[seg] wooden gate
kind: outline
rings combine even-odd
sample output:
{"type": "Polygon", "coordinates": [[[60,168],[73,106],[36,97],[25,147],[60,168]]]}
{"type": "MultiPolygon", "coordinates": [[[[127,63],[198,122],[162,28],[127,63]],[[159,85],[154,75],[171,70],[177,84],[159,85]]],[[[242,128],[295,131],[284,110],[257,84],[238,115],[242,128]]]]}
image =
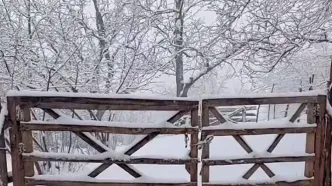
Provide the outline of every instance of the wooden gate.
{"type": "MultiPolygon", "coordinates": [[[[260,166],[271,179],[276,174],[265,164],[280,162],[306,162],[305,173],[307,179],[290,182],[282,180],[276,183],[258,183],[254,185],[305,186],[315,186],[330,185],[331,128],[329,119],[326,114],[326,96],[317,94],[289,96],[285,95],[281,96],[254,97],[248,98],[231,98],[203,99],[200,106],[199,100],[191,100],[184,98],[165,99],[167,98],[152,99],[113,97],[101,96],[97,97],[93,94],[76,96],[71,94],[40,93],[34,97],[32,93],[18,93],[8,96],[8,117],[11,127],[11,144],[14,186],[52,185],[63,186],[77,186],[81,185],[90,186],[113,186],[117,185],[128,186],[193,186],[200,185],[198,178],[202,178],[202,185],[223,186],[236,185],[240,184],[226,184],[214,183],[210,181],[210,166],[217,166],[243,164],[254,164],[242,178],[249,179],[260,166]],[[279,157],[273,156],[230,159],[210,159],[210,143],[213,136],[232,136],[242,147],[248,153],[254,152],[252,148],[247,144],[242,135],[278,134],[276,138],[267,150],[270,154],[287,133],[307,133],[306,154],[279,157]],[[178,112],[166,121],[165,125],[150,127],[135,126],[131,127],[116,126],[96,121],[57,120],[63,116],[56,109],[65,109],[74,111],[75,109],[92,110],[143,110],[176,111],[178,112]],[[255,127],[245,125],[248,123],[238,124],[231,123],[238,126],[230,129],[228,121],[215,107],[222,106],[249,105],[278,104],[289,104],[292,103],[300,103],[299,107],[283,126],[270,125],[255,127]],[[137,179],[142,175],[130,165],[133,164],[155,164],[184,165],[190,176],[190,182],[169,182],[165,183],[147,182],[142,183],[130,182],[112,182],[93,179],[113,164],[116,164],[137,179]],[[60,154],[36,152],[33,147],[32,131],[70,131],[76,135],[104,156],[75,156],[68,154],[60,154]],[[178,159],[167,158],[129,157],[134,153],[160,134],[190,134],[190,158],[178,159]],[[55,161],[101,163],[97,168],[87,175],[92,179],[84,180],[78,180],[64,179],[57,177],[38,175],[34,172],[38,161],[55,161]],[[146,136],[124,153],[125,159],[112,158],[112,152],[90,134],[96,132],[123,134],[140,134],[146,136]],[[55,121],[40,121],[31,119],[31,108],[39,108],[52,117],[55,121]],[[190,112],[190,126],[183,126],[167,125],[175,122],[190,112]],[[294,126],[296,121],[303,112],[307,113],[307,123],[302,127],[294,126]],[[212,113],[222,124],[210,126],[210,117],[212,113]],[[200,149],[202,146],[202,156],[198,157],[200,149]],[[201,162],[203,167],[198,167],[201,162]],[[201,140],[198,139],[201,133],[201,140]]],[[[239,185],[252,185],[248,183],[239,185]]]]}
{"type": "Polygon", "coordinates": [[[28,96],[18,96],[8,97],[8,102],[9,118],[12,123],[11,137],[13,174],[13,181],[15,186],[50,185],[76,186],[81,185],[90,186],[105,185],[109,186],[118,185],[133,186],[137,184],[131,182],[125,183],[98,181],[77,181],[55,178],[46,178],[42,176],[34,177],[34,162],[41,161],[57,161],[78,162],[101,163],[100,165],[87,176],[93,178],[97,176],[113,164],[116,164],[137,179],[141,174],[128,164],[169,164],[173,165],[180,164],[187,165],[190,175],[190,182],[186,183],[145,183],[142,185],[197,185],[197,169],[198,157],[196,144],[198,143],[198,101],[190,101],[179,99],[175,100],[141,99],[103,98],[83,97],[72,97],[50,96],[45,96],[36,97],[28,96]],[[176,114],[168,119],[166,123],[173,123],[189,112],[191,115],[191,123],[192,127],[150,127],[152,128],[111,126],[96,122],[83,124],[78,121],[74,121],[57,123],[56,121],[50,122],[31,120],[30,113],[30,108],[40,108],[57,120],[61,115],[52,109],[83,109],[96,110],[100,109],[111,110],[148,110],[171,111],[178,111],[176,114]],[[32,131],[70,131],[76,134],[80,138],[100,153],[109,153],[109,149],[97,141],[89,132],[98,132],[122,134],[136,134],[147,135],[142,139],[124,153],[125,159],[110,158],[102,159],[97,156],[77,156],[49,153],[37,153],[33,151],[32,131]],[[191,158],[187,159],[157,158],[130,158],[130,156],[160,134],[190,134],[192,146],[190,153],[191,158]]]}
{"type": "MultiPolygon", "coordinates": [[[[253,149],[247,144],[241,135],[253,135],[276,134],[278,135],[266,151],[268,153],[272,153],[282,139],[286,134],[297,133],[306,133],[306,154],[302,155],[294,155],[278,157],[275,156],[242,158],[232,159],[209,159],[210,153],[209,144],[204,145],[202,153],[202,177],[203,185],[225,186],[231,184],[216,184],[210,183],[210,166],[218,166],[244,164],[254,164],[243,176],[244,179],[249,179],[259,167],[272,179],[275,174],[265,163],[288,162],[305,162],[305,175],[308,179],[302,180],[298,180],[294,182],[286,182],[286,180],[281,180],[274,184],[267,184],[270,185],[280,185],[284,186],[288,185],[297,186],[316,186],[331,185],[330,175],[331,127],[328,119],[326,115],[326,95],[311,96],[285,96],[279,97],[267,97],[237,98],[207,99],[202,100],[202,140],[210,135],[217,136],[232,136],[237,142],[248,154],[253,152],[253,149]],[[269,126],[268,121],[265,127],[259,126],[241,125],[244,127],[239,127],[234,124],[232,129],[229,125],[225,127],[226,119],[214,108],[218,106],[253,105],[278,104],[290,104],[292,103],[299,103],[300,105],[291,117],[281,127],[273,123],[269,126]],[[293,124],[306,109],[307,115],[307,124],[304,126],[297,126],[293,124]],[[209,117],[210,112],[220,121],[221,125],[217,126],[210,126],[209,117]]],[[[254,185],[267,185],[266,183],[257,184],[254,185]]]]}

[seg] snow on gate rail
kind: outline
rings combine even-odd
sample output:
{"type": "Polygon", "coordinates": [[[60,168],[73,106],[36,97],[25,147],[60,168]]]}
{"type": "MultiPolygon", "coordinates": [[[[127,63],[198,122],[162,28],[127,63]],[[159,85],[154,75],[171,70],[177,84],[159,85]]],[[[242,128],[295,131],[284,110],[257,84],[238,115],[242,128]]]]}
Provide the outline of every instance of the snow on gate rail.
{"type": "Polygon", "coordinates": [[[209,181],[209,166],[216,166],[242,164],[254,164],[252,168],[242,177],[247,180],[260,166],[269,177],[273,178],[275,175],[265,163],[306,161],[305,179],[272,179],[270,185],[323,185],[329,178],[323,175],[331,175],[324,173],[329,155],[324,149],[330,148],[330,140],[329,126],[325,116],[326,98],[324,93],[316,91],[305,93],[286,94],[248,95],[241,97],[207,97],[202,100],[187,98],[145,97],[125,95],[105,95],[70,93],[21,91],[23,92],[11,91],[8,95],[8,105],[9,119],[12,123],[12,143],[13,181],[15,186],[50,184],[63,185],[89,185],[93,186],[102,185],[123,185],[127,186],[146,185],[166,186],[171,185],[183,186],[192,185],[208,185],[223,186],[240,184],[245,185],[266,185],[266,183],[254,183],[249,181],[234,183],[217,183],[209,181]],[[152,124],[136,124],[125,128],[122,123],[95,121],[83,121],[66,117],[55,109],[74,109],[97,110],[101,109],[120,110],[156,110],[177,111],[177,113],[164,122],[152,124]],[[258,123],[235,124],[230,122],[220,114],[216,108],[218,106],[275,104],[289,104],[292,103],[300,103],[300,105],[292,116],[281,120],[266,122],[264,126],[258,123]],[[92,156],[77,155],[41,152],[34,152],[31,131],[71,131],[84,141],[97,150],[101,154],[92,156]],[[185,158],[159,157],[136,157],[131,155],[160,134],[190,134],[191,138],[189,156],[185,158]],[[70,178],[62,176],[36,175],[34,171],[34,163],[40,161],[96,162],[103,163],[84,178],[70,178]],[[155,180],[143,179],[147,177],[133,168],[130,164],[184,164],[190,176],[190,181],[155,180]],[[232,157],[225,159],[209,158],[209,143],[204,141],[209,135],[218,136],[232,136],[243,148],[249,155],[245,157],[232,157]],[[122,154],[112,151],[92,136],[90,132],[104,132],[126,134],[145,134],[145,137],[122,154]],[[307,133],[308,152],[300,155],[288,154],[281,156],[275,156],[271,153],[286,133],[307,133]],[[261,134],[279,134],[266,152],[271,154],[262,154],[255,157],[251,156],[253,150],[240,135],[259,135],[261,134]],[[94,178],[113,164],[117,164],[136,179],[130,182],[94,179],[94,178]],[[40,108],[54,118],[54,121],[45,121],[31,120],[30,108],[40,108]],[[190,125],[177,126],[171,125],[189,112],[191,117],[190,125]],[[296,120],[306,108],[308,112],[308,122],[295,124],[296,120]],[[221,125],[209,126],[209,111],[217,118],[221,125]],[[22,121],[16,121],[16,106],[19,106],[23,113],[22,121]],[[199,147],[202,147],[202,156],[199,157],[199,147]],[[318,110],[318,115],[310,114],[314,110],[318,110]],[[198,136],[201,130],[201,142],[198,136]],[[202,168],[202,175],[197,174],[202,168]],[[199,118],[199,111],[201,116],[201,126],[199,118]],[[22,152],[22,144],[24,144],[24,152],[22,152]],[[199,162],[202,162],[202,167],[199,167],[199,162]],[[21,171],[23,166],[25,171],[21,171]]]}

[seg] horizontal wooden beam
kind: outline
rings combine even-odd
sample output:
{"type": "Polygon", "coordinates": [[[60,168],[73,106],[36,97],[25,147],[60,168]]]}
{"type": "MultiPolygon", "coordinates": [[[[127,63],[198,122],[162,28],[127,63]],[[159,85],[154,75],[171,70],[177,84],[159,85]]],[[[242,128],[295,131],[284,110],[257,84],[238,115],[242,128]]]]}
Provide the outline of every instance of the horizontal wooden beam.
{"type": "Polygon", "coordinates": [[[61,131],[84,132],[101,132],[105,133],[124,134],[149,134],[155,132],[157,132],[161,134],[193,134],[198,132],[200,130],[197,128],[187,128],[181,127],[175,128],[157,128],[151,127],[153,128],[136,127],[138,128],[130,127],[115,127],[109,126],[87,125],[64,124],[41,123],[33,122],[21,122],[21,130],[26,130],[49,131],[61,131]]]}
{"type": "MultiPolygon", "coordinates": [[[[230,120],[238,123],[244,122],[243,119],[244,118],[230,118],[230,120]]],[[[209,121],[209,123],[220,123],[218,119],[214,118],[210,118],[209,121]]],[[[256,122],[256,119],[254,118],[245,118],[245,122],[256,122]]]]}
{"type": "Polygon", "coordinates": [[[250,158],[233,159],[223,160],[217,160],[203,159],[202,161],[203,165],[208,165],[212,166],[219,165],[227,165],[246,164],[265,163],[271,163],[290,162],[301,162],[312,161],[314,160],[314,156],[285,156],[283,157],[270,157],[250,158]]]}
{"type": "Polygon", "coordinates": [[[207,127],[202,129],[205,133],[207,133],[211,134],[215,136],[224,136],[243,135],[255,135],[274,134],[278,134],[297,133],[307,133],[314,132],[316,131],[316,127],[306,127],[302,128],[298,127],[290,128],[266,128],[246,129],[213,129],[207,127]]]}
{"type": "Polygon", "coordinates": [[[136,157],[125,159],[127,160],[120,160],[109,158],[101,159],[103,158],[97,158],[92,155],[93,156],[79,156],[75,157],[74,155],[70,155],[70,154],[67,156],[48,153],[49,155],[45,156],[45,155],[23,154],[23,160],[26,161],[51,161],[70,162],[74,162],[95,163],[102,163],[123,164],[156,164],[169,165],[167,164],[177,165],[193,163],[198,163],[198,159],[176,159],[168,158],[170,159],[162,158],[134,158],[136,157]]]}
{"type": "Polygon", "coordinates": [[[97,110],[166,110],[164,111],[173,110],[189,110],[193,108],[198,107],[199,101],[181,100],[165,100],[141,99],[119,98],[101,98],[79,97],[56,97],[46,96],[40,97],[24,96],[14,98],[17,99],[19,105],[26,106],[31,108],[35,108],[64,109],[81,109],[88,110],[86,109],[97,110]]]}
{"type": "Polygon", "coordinates": [[[245,108],[246,111],[252,110],[256,110],[257,108],[257,106],[253,106],[237,107],[229,107],[225,106],[227,107],[217,107],[216,109],[220,112],[233,112],[242,108],[245,108]]]}
{"type": "Polygon", "coordinates": [[[197,183],[193,182],[183,183],[155,183],[153,182],[149,183],[145,183],[125,182],[109,182],[98,180],[100,181],[71,181],[51,180],[43,180],[39,179],[39,180],[31,178],[27,178],[25,179],[26,183],[26,186],[45,185],[67,186],[197,186],[197,183]]]}
{"type": "Polygon", "coordinates": [[[272,183],[255,183],[257,184],[251,183],[246,183],[248,184],[243,183],[239,184],[241,183],[235,184],[237,183],[231,184],[213,183],[203,183],[202,186],[312,186],[313,181],[311,180],[301,180],[297,181],[291,182],[284,181],[280,181],[272,183]]]}
{"type": "MultiPolygon", "coordinates": [[[[210,107],[222,106],[226,106],[247,105],[252,105],[273,104],[281,104],[302,103],[317,103],[318,101],[318,97],[320,96],[291,96],[287,97],[264,97],[244,98],[230,98],[210,99],[204,99],[203,102],[206,105],[210,107]]],[[[325,95],[320,95],[323,96],[325,95]]]]}
{"type": "Polygon", "coordinates": [[[181,128],[183,127],[175,128],[142,128],[136,127],[138,128],[130,127],[131,128],[123,127],[99,126],[95,125],[81,125],[63,124],[59,125],[55,124],[46,124],[30,123],[26,123],[21,125],[21,130],[30,130],[51,131],[62,131],[83,132],[102,132],[106,133],[125,134],[149,134],[154,132],[158,132],[160,134],[193,134],[199,131],[199,129],[197,128],[181,128]]]}

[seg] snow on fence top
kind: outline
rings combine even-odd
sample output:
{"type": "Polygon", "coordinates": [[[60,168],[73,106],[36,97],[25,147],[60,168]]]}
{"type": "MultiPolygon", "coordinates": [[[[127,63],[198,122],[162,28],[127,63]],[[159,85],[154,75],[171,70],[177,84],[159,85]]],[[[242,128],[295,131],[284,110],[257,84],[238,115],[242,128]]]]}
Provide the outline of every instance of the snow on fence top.
{"type": "Polygon", "coordinates": [[[189,110],[196,107],[199,103],[198,99],[189,98],[158,96],[154,96],[148,95],[144,96],[135,94],[129,94],[125,95],[119,94],[105,94],[83,93],[55,92],[51,92],[27,91],[9,91],[7,94],[7,101],[15,104],[24,105],[31,108],[35,107],[39,108],[50,109],[81,109],[112,110],[139,110],[143,111],[152,110],[168,111],[183,110],[189,110]]]}
{"type": "Polygon", "coordinates": [[[83,98],[89,98],[118,99],[130,99],[151,100],[164,100],[185,101],[197,101],[199,100],[194,98],[180,97],[175,97],[159,95],[139,94],[110,94],[88,93],[80,93],[66,92],[44,91],[30,91],[26,90],[22,91],[11,90],[7,92],[6,96],[9,97],[59,97],[78,98],[76,97],[83,98]]]}
{"type": "MultiPolygon", "coordinates": [[[[57,92],[21,91],[9,91],[7,94],[8,101],[14,97],[16,97],[17,104],[23,104],[28,107],[34,107],[58,109],[90,109],[105,110],[109,109],[116,110],[160,110],[164,111],[179,110],[190,110],[198,106],[201,99],[190,97],[191,98],[158,96],[147,95],[145,96],[134,94],[128,94],[124,95],[120,94],[104,94],[82,93],[57,92]]],[[[259,94],[235,95],[203,96],[203,105],[215,106],[251,105],[272,104],[304,103],[315,103],[319,102],[319,96],[326,96],[325,92],[320,90],[298,93],[281,93],[259,94]]]]}
{"type": "Polygon", "coordinates": [[[227,99],[246,98],[264,98],[283,97],[290,97],[309,96],[314,96],[325,95],[327,94],[325,90],[311,90],[313,91],[300,92],[296,92],[278,93],[270,93],[252,94],[233,94],[213,95],[204,95],[200,98],[205,99],[227,99]]]}
{"type": "MultiPolygon", "coordinates": [[[[200,99],[196,97],[179,97],[169,96],[157,95],[149,94],[151,95],[143,94],[113,94],[85,93],[62,92],[48,91],[31,91],[27,90],[21,91],[11,90],[7,92],[7,97],[71,97],[94,98],[102,98],[125,99],[133,99],[164,100],[195,101],[199,101],[200,99]]],[[[250,94],[230,94],[208,95],[204,95],[199,98],[203,99],[231,99],[242,98],[259,98],[286,97],[309,96],[327,95],[325,90],[311,90],[313,91],[301,92],[275,93],[250,94]]]]}

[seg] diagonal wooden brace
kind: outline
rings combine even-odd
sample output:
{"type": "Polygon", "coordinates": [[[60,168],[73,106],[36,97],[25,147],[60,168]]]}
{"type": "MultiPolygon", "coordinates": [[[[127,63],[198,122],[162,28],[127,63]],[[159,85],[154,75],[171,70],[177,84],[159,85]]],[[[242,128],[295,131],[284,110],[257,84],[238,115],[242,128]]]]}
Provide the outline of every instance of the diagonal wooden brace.
{"type": "MultiPolygon", "coordinates": [[[[268,167],[264,164],[255,164],[244,174],[243,178],[248,179],[250,178],[259,167],[261,167],[264,171],[269,177],[273,177],[274,175],[272,171],[270,171],[268,167]]],[[[308,103],[302,103],[292,116],[289,121],[293,123],[296,121],[296,120],[300,115],[305,108],[306,108],[307,104],[308,103]]],[[[272,153],[273,151],[285,135],[286,134],[278,134],[274,141],[272,143],[267,150],[267,152],[272,153]]],[[[241,143],[240,145],[242,146],[241,143]]]]}
{"type": "Polygon", "coordinates": [[[214,115],[221,124],[225,123],[227,121],[219,112],[215,107],[209,107],[209,111],[214,115]]]}
{"type": "MultiPolygon", "coordinates": [[[[152,133],[146,136],[131,148],[124,153],[124,154],[128,155],[132,155],[133,154],[152,140],[157,136],[160,134],[157,132],[153,133],[152,133]]],[[[96,177],[97,176],[102,172],[111,166],[113,164],[105,163],[99,166],[88,175],[88,176],[92,177],[96,177]]],[[[167,120],[167,122],[174,123],[178,120],[183,116],[189,112],[189,110],[183,110],[185,111],[180,111],[176,114],[167,120]]],[[[120,167],[126,164],[121,164],[120,167]]]]}
{"type": "MultiPolygon", "coordinates": [[[[109,149],[107,149],[94,141],[94,139],[93,141],[89,135],[88,137],[85,133],[79,132],[74,132],[74,134],[75,134],[84,141],[99,152],[102,153],[107,151],[109,149]]],[[[141,176],[139,173],[127,165],[125,164],[120,164],[119,166],[129,173],[131,175],[136,178],[141,176]]],[[[48,114],[55,119],[59,118],[61,116],[53,110],[51,109],[42,109],[48,114]]]]}

